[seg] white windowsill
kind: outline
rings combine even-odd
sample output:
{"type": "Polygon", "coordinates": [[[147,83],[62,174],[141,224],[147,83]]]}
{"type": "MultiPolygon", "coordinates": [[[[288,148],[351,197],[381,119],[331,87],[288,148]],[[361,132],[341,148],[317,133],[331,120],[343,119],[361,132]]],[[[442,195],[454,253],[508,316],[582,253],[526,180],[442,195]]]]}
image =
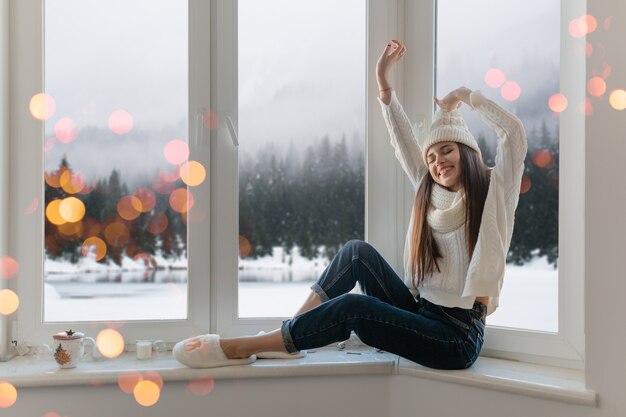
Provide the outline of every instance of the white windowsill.
{"type": "Polygon", "coordinates": [[[190,369],[181,365],[168,355],[147,361],[136,360],[134,352],[128,352],[113,360],[94,361],[86,358],[77,368],[60,370],[53,361],[39,361],[32,357],[18,357],[8,362],[0,363],[0,380],[12,383],[16,388],[25,387],[66,386],[89,384],[115,384],[120,372],[137,371],[157,371],[164,381],[179,381],[210,377],[215,379],[296,377],[334,375],[402,375],[468,385],[476,387],[589,406],[597,407],[597,396],[595,392],[586,388],[582,371],[482,357],[469,369],[448,371],[427,368],[388,353],[378,352],[368,347],[349,348],[341,351],[328,347],[311,351],[305,358],[288,360],[258,360],[251,365],[204,369],[190,369]]]}

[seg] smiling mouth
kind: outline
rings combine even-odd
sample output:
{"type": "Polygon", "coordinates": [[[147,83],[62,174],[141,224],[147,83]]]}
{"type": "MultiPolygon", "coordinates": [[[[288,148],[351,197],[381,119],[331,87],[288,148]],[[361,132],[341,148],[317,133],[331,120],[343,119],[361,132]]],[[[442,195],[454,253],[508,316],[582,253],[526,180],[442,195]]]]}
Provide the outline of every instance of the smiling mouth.
{"type": "Polygon", "coordinates": [[[442,177],[446,176],[453,168],[454,167],[447,167],[440,171],[440,172],[439,176],[442,177]]]}

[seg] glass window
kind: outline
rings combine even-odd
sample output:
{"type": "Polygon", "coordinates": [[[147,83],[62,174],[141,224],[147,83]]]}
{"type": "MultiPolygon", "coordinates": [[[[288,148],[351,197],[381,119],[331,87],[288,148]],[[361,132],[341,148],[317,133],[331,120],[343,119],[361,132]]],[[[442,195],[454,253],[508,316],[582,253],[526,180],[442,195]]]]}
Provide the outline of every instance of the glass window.
{"type": "Polygon", "coordinates": [[[322,272],[341,246],[351,239],[364,239],[366,92],[366,2],[361,0],[337,1],[239,0],[238,5],[238,49],[239,175],[239,317],[285,317],[293,315],[308,294],[310,285],[322,272]]]}
{"type": "Polygon", "coordinates": [[[45,0],[45,92],[54,104],[54,113],[45,120],[44,163],[45,215],[44,318],[46,322],[73,321],[187,319],[187,212],[193,205],[191,186],[198,184],[194,166],[189,163],[188,124],[188,6],[186,1],[158,0],[45,0]]]}
{"type": "MultiPolygon", "coordinates": [[[[459,0],[438,1],[437,9],[437,30],[436,91],[439,98],[461,85],[480,90],[487,96],[516,114],[523,121],[528,137],[528,152],[513,236],[507,261],[507,267],[498,310],[489,317],[489,325],[558,332],[558,221],[559,171],[559,107],[552,96],[560,90],[560,2],[556,0],[547,1],[533,0],[529,2],[476,0],[471,2],[459,0]]],[[[497,140],[495,135],[473,112],[465,110],[464,114],[468,124],[478,141],[487,164],[493,166],[497,140]]]]}

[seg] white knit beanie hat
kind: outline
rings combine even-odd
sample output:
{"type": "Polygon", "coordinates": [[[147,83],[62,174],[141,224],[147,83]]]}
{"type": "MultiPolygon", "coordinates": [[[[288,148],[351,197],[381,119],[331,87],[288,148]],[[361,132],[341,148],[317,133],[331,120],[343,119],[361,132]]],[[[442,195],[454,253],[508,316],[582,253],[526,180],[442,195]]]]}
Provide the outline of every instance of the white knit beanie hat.
{"type": "Polygon", "coordinates": [[[433,122],[431,126],[429,134],[425,136],[424,142],[421,147],[425,164],[428,165],[427,158],[427,152],[430,146],[440,142],[451,141],[464,144],[477,151],[482,160],[482,155],[479,147],[474,137],[469,130],[462,116],[461,112],[457,109],[448,112],[438,109],[435,114],[433,122]]]}

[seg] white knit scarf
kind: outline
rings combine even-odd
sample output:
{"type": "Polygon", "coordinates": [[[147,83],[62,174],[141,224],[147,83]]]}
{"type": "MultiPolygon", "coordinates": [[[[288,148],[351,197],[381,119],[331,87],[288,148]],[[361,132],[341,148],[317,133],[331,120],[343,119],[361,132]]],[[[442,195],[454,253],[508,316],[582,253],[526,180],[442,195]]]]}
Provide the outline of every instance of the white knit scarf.
{"type": "Polygon", "coordinates": [[[465,221],[465,201],[464,194],[460,191],[456,192],[450,191],[438,184],[434,184],[432,189],[430,201],[431,205],[427,215],[428,224],[432,227],[434,231],[441,233],[446,233],[454,231],[463,225],[465,221]]]}

